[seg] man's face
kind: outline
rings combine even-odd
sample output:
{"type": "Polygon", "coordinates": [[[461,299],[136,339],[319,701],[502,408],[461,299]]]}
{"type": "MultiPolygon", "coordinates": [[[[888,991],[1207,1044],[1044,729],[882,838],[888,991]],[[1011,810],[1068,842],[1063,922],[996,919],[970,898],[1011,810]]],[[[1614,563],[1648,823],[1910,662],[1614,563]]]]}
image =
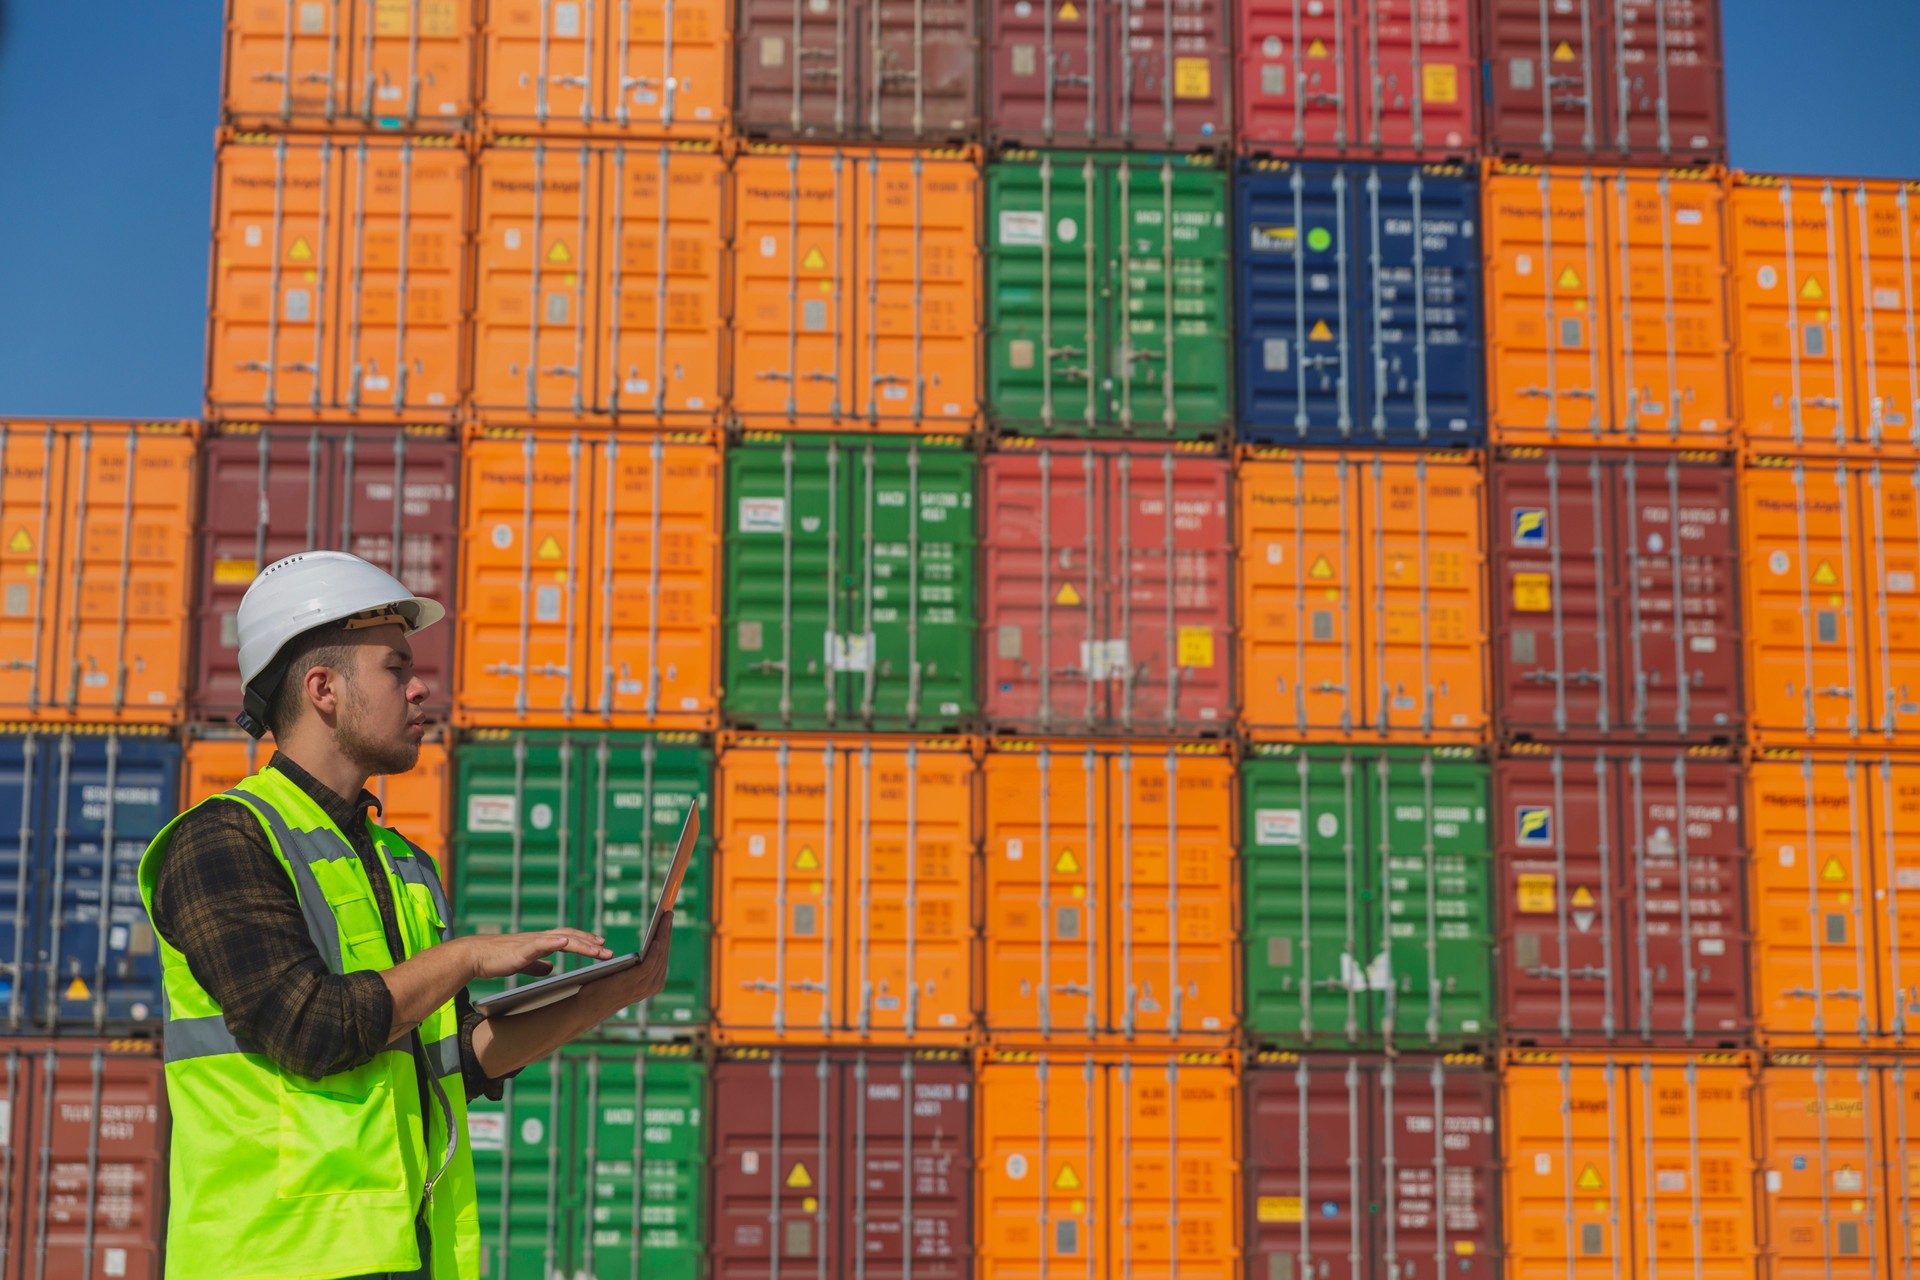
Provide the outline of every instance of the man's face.
{"type": "Polygon", "coordinates": [[[342,682],[335,732],[340,750],[371,775],[403,774],[416,764],[425,728],[425,716],[421,708],[430,690],[414,672],[412,651],[404,629],[396,624],[352,633],[355,664],[351,677],[342,682]]]}

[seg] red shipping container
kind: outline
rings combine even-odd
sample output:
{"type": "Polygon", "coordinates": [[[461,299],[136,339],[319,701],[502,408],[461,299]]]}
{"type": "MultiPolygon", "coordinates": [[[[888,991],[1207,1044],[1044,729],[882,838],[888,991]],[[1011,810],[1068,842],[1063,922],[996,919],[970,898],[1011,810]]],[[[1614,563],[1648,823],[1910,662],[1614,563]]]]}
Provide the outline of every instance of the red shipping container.
{"type": "Polygon", "coordinates": [[[1311,157],[1424,160],[1473,157],[1477,152],[1479,81],[1475,9],[1465,0],[1257,0],[1239,0],[1237,141],[1243,151],[1311,157]]]}
{"type": "Polygon", "coordinates": [[[964,1054],[952,1051],[915,1054],[752,1049],[727,1054],[713,1069],[712,1274],[727,1280],[797,1274],[870,1277],[874,1280],[968,1280],[972,1273],[973,1073],[964,1054]]]}
{"type": "Polygon", "coordinates": [[[991,141],[1048,147],[1109,147],[1173,150],[1218,146],[1227,142],[1231,118],[1227,0],[1136,0],[1123,6],[1091,0],[986,0],[989,28],[986,62],[986,128],[991,141]]]}
{"type": "Polygon", "coordinates": [[[166,1216],[168,1116],[159,1047],[148,1041],[8,1039],[4,1051],[4,1097],[0,1097],[0,1150],[4,1155],[0,1208],[5,1234],[0,1263],[7,1277],[157,1280],[161,1273],[161,1244],[166,1216]]]}
{"type": "Polygon", "coordinates": [[[1729,753],[1703,747],[1663,750],[1544,750],[1495,764],[1494,783],[1503,1026],[1511,1044],[1563,1046],[1734,1048],[1746,1044],[1752,1027],[1749,993],[1750,932],[1745,891],[1747,860],[1740,818],[1742,781],[1729,753]]]}
{"type": "Polygon", "coordinates": [[[1495,637],[1493,654],[1500,723],[1511,740],[1601,739],[1734,741],[1744,723],[1733,472],[1721,454],[1638,454],[1522,449],[1506,452],[1493,463],[1495,637]]]}
{"type": "Polygon", "coordinates": [[[1221,735],[1233,719],[1232,527],[1229,516],[1230,465],[1201,446],[1010,442],[984,461],[987,717],[996,728],[1043,734],[1221,735]]]}
{"type": "Polygon", "coordinates": [[[1274,1053],[1258,1055],[1245,1075],[1245,1181],[1248,1276],[1321,1276],[1330,1261],[1345,1259],[1352,1275],[1390,1276],[1398,1280],[1498,1280],[1502,1276],[1497,1183],[1501,1154],[1495,1133],[1499,1078],[1475,1055],[1388,1058],[1274,1053]]]}
{"type": "MultiPolygon", "coordinates": [[[[347,550],[396,575],[410,590],[455,608],[459,450],[451,429],[369,429],[248,425],[227,428],[206,443],[195,616],[196,646],[190,704],[193,719],[226,723],[241,710],[242,692],[238,666],[237,609],[259,569],[288,555],[312,548],[347,550]]],[[[451,708],[453,624],[442,624],[411,639],[417,674],[429,685],[428,714],[444,720],[451,708]]]]}
{"type": "Polygon", "coordinates": [[[1488,71],[1488,113],[1484,129],[1492,155],[1552,163],[1629,162],[1668,165],[1708,164],[1724,161],[1726,148],[1719,0],[1555,0],[1485,0],[1482,48],[1488,71]]]}

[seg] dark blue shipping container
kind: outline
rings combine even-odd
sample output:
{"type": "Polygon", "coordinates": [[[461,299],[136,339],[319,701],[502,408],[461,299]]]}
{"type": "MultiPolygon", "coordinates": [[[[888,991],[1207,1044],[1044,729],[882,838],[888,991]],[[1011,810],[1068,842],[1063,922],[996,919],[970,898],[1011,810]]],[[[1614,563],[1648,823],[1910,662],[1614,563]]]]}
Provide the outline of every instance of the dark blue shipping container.
{"type": "Polygon", "coordinates": [[[1459,166],[1359,165],[1252,160],[1238,166],[1235,216],[1238,236],[1237,311],[1241,439],[1253,443],[1352,446],[1477,447],[1484,441],[1483,317],[1477,180],[1459,166]]]}
{"type": "Polygon", "coordinates": [[[181,751],[177,743],[154,732],[56,731],[0,735],[0,911],[0,952],[7,969],[0,977],[0,1000],[11,1032],[89,1029],[96,1033],[157,1023],[161,1013],[160,959],[138,890],[137,867],[149,841],[179,810],[181,751]]]}

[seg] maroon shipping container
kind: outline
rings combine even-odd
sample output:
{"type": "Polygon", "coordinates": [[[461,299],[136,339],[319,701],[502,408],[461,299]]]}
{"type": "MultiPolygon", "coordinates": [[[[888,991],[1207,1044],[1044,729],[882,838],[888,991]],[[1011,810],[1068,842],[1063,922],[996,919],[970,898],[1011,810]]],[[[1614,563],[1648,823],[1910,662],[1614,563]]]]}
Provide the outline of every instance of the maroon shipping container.
{"type": "MultiPolygon", "coordinates": [[[[312,548],[347,550],[394,574],[413,591],[452,607],[460,514],[458,498],[459,446],[447,430],[269,426],[212,436],[206,443],[196,613],[197,644],[190,706],[195,719],[227,722],[242,709],[236,619],[238,605],[258,570],[282,557],[312,548]]],[[[425,706],[430,716],[444,720],[450,708],[454,626],[442,624],[411,640],[417,672],[432,690],[425,706]]]]}
{"type": "Polygon", "coordinates": [[[1485,132],[1493,155],[1564,164],[1620,162],[1677,165],[1721,163],[1726,156],[1719,0],[1508,0],[1483,0],[1486,26],[1482,36],[1490,94],[1485,132]]]}
{"type": "Polygon", "coordinates": [[[966,1056],[957,1052],[900,1053],[831,1051],[741,1050],[722,1058],[713,1071],[712,1274],[718,1280],[797,1274],[926,1280],[968,1280],[972,1272],[973,1078],[966,1056]]]}
{"type": "Polygon", "coordinates": [[[68,1280],[154,1280],[161,1274],[161,1246],[166,1216],[167,1113],[161,1060],[155,1044],[143,1041],[9,1039],[4,1042],[4,1098],[0,1100],[0,1217],[4,1217],[5,1241],[0,1246],[0,1275],[68,1280]]]}
{"type": "Polygon", "coordinates": [[[976,142],[979,130],[977,5],[971,0],[843,0],[829,5],[810,0],[742,0],[737,36],[739,101],[736,119],[749,136],[801,141],[891,140],[921,144],[976,142]]]}
{"type": "Polygon", "coordinates": [[[1733,471],[1721,455],[1518,450],[1496,459],[1492,469],[1494,513],[1494,665],[1497,708],[1503,730],[1512,740],[1735,741],[1744,721],[1733,471]]]}
{"type": "Polygon", "coordinates": [[[1479,84],[1476,20],[1468,0],[1238,0],[1238,144],[1242,151],[1293,156],[1396,160],[1468,159],[1477,153],[1479,84]]]}
{"type": "Polygon", "coordinates": [[[1536,1046],[1742,1048],[1750,1039],[1749,963],[1750,935],[1744,888],[1747,868],[1740,816],[1741,779],[1730,753],[1701,747],[1660,750],[1547,750],[1498,762],[1494,775],[1502,1025],[1512,1043],[1536,1046]]]}
{"type": "Polygon", "coordinates": [[[1496,1134],[1498,1077],[1474,1056],[1384,1058],[1271,1053],[1256,1056],[1245,1076],[1247,1131],[1245,1166],[1247,1274],[1251,1277],[1347,1275],[1392,1277],[1396,1280],[1497,1280],[1501,1275],[1497,1172],[1502,1158],[1496,1134]]]}
{"type": "Polygon", "coordinates": [[[987,64],[987,132],[992,141],[1051,147],[1129,147],[1176,150],[1221,146],[1228,141],[1231,123],[1228,0],[1133,0],[1125,5],[1089,0],[985,0],[990,25],[987,64]]]}
{"type": "Polygon", "coordinates": [[[1217,456],[1142,444],[1040,443],[989,455],[984,466],[987,718],[996,729],[1025,733],[1205,736],[1225,734],[1233,719],[1230,464],[1217,456]]]}

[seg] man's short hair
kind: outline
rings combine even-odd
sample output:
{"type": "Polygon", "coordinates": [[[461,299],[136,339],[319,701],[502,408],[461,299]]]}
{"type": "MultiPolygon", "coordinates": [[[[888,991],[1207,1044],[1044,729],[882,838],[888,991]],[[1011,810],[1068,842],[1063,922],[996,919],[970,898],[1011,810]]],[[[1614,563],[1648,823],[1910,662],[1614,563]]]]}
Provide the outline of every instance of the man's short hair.
{"type": "Polygon", "coordinates": [[[268,700],[266,718],[268,729],[278,738],[295,724],[306,702],[304,691],[304,675],[315,666],[327,666],[346,678],[353,676],[354,648],[341,623],[330,623],[301,634],[288,643],[277,660],[283,672],[280,682],[268,700]]]}

